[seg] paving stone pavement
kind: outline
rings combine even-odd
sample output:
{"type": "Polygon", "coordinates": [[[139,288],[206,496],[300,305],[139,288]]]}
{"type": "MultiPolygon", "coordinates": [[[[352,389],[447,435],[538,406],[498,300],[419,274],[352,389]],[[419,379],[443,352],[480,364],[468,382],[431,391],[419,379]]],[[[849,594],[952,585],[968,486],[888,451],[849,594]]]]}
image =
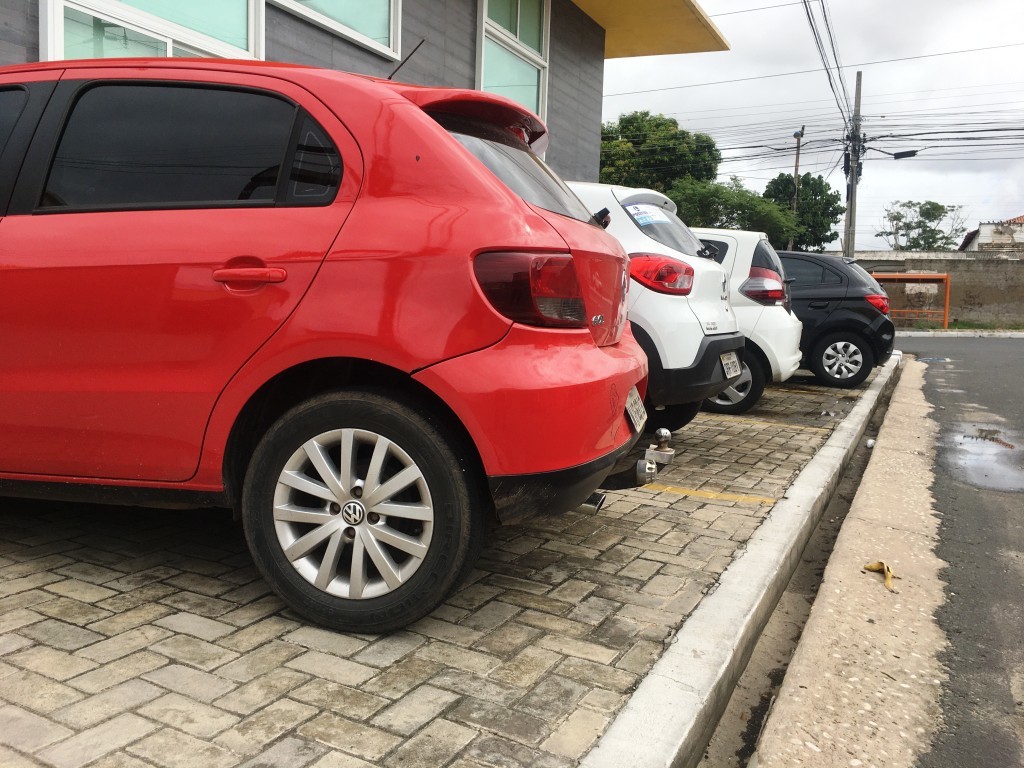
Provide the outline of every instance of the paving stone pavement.
{"type": "Polygon", "coordinates": [[[742,417],[703,414],[675,435],[676,461],[652,486],[610,493],[599,514],[572,513],[497,529],[467,583],[432,615],[391,636],[340,634],[309,625],[285,609],[258,575],[230,513],[219,511],[165,511],[0,499],[0,767],[117,768],[358,768],[362,767],[557,768],[572,766],[593,746],[678,629],[804,466],[856,402],[862,390],[828,390],[801,376],[767,391],[758,407],[742,417]]]}

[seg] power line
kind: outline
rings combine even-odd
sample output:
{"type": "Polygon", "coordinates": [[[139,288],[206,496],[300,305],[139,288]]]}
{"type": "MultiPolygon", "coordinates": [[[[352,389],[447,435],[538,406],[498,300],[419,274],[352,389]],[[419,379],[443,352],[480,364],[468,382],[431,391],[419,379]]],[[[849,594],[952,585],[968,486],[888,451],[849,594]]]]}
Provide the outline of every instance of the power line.
{"type": "MultiPolygon", "coordinates": [[[[604,98],[659,92],[734,83],[813,73],[818,73],[818,68],[798,71],[755,76],[702,83],[698,83],[635,91],[604,94],[604,98]]],[[[1024,46],[1024,42],[1013,43],[969,49],[887,59],[843,65],[843,69],[856,67],[923,59],[944,56],[989,51],[1024,46]]]]}
{"type": "Polygon", "coordinates": [[[712,14],[707,17],[714,18],[726,16],[779,8],[796,5],[802,5],[802,0],[798,0],[797,2],[791,2],[768,6],[764,6],[736,11],[712,14]]]}

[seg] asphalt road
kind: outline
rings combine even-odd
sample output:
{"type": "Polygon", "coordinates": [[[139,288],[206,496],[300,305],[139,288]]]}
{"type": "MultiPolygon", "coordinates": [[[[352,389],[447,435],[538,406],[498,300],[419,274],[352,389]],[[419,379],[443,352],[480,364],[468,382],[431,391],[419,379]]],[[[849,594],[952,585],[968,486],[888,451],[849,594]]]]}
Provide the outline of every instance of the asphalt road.
{"type": "Polygon", "coordinates": [[[941,698],[943,724],[932,749],[918,760],[920,768],[1010,767],[1024,764],[1024,529],[1024,340],[985,338],[908,338],[898,338],[897,347],[927,362],[925,394],[941,427],[933,492],[941,518],[938,554],[948,565],[944,572],[947,601],[937,618],[951,645],[940,659],[951,672],[941,698]]]}

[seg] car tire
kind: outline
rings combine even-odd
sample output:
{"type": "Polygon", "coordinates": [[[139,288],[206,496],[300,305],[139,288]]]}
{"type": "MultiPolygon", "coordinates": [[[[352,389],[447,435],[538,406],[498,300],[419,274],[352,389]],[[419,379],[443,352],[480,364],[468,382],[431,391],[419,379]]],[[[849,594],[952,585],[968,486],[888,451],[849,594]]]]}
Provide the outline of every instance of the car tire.
{"type": "Polygon", "coordinates": [[[660,409],[648,407],[648,419],[645,427],[646,431],[652,432],[660,428],[665,428],[672,432],[680,429],[690,423],[701,409],[701,401],[688,403],[669,405],[660,409]]]}
{"type": "Polygon", "coordinates": [[[874,353],[864,339],[856,334],[841,332],[825,336],[815,346],[810,362],[810,369],[819,382],[827,386],[842,388],[856,387],[866,379],[874,366],[874,353]]]}
{"type": "Polygon", "coordinates": [[[316,623],[336,630],[381,633],[401,628],[434,610],[469,569],[471,553],[478,551],[485,528],[473,490],[472,469],[465,464],[443,428],[399,396],[357,390],[342,390],[310,399],[289,411],[270,428],[255,450],[245,478],[242,497],[242,519],[249,548],[260,572],[289,607],[316,623]]]}
{"type": "Polygon", "coordinates": [[[740,414],[745,413],[755,406],[762,396],[766,383],[766,377],[763,367],[755,360],[749,364],[745,359],[742,363],[742,369],[739,379],[720,393],[704,401],[704,410],[715,413],[726,414],[740,414]]]}

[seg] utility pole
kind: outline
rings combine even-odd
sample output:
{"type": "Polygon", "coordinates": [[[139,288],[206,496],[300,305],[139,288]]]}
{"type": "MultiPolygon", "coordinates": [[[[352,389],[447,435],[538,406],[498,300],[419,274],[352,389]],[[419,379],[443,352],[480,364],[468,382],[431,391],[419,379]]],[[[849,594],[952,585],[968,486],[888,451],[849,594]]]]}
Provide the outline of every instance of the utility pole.
{"type": "MultiPolygon", "coordinates": [[[[796,215],[798,204],[799,174],[799,167],[800,145],[804,132],[805,126],[802,126],[800,130],[792,134],[796,140],[796,147],[795,162],[793,182],[794,189],[791,204],[791,210],[796,215]]],[[[787,250],[792,250],[794,241],[792,234],[788,242],[787,250]]]]}
{"type": "Polygon", "coordinates": [[[854,259],[855,245],[856,211],[857,187],[860,174],[862,147],[863,138],[861,134],[861,95],[862,73],[858,71],[856,77],[855,104],[849,140],[849,166],[847,204],[844,243],[844,254],[847,258],[854,259]]]}

